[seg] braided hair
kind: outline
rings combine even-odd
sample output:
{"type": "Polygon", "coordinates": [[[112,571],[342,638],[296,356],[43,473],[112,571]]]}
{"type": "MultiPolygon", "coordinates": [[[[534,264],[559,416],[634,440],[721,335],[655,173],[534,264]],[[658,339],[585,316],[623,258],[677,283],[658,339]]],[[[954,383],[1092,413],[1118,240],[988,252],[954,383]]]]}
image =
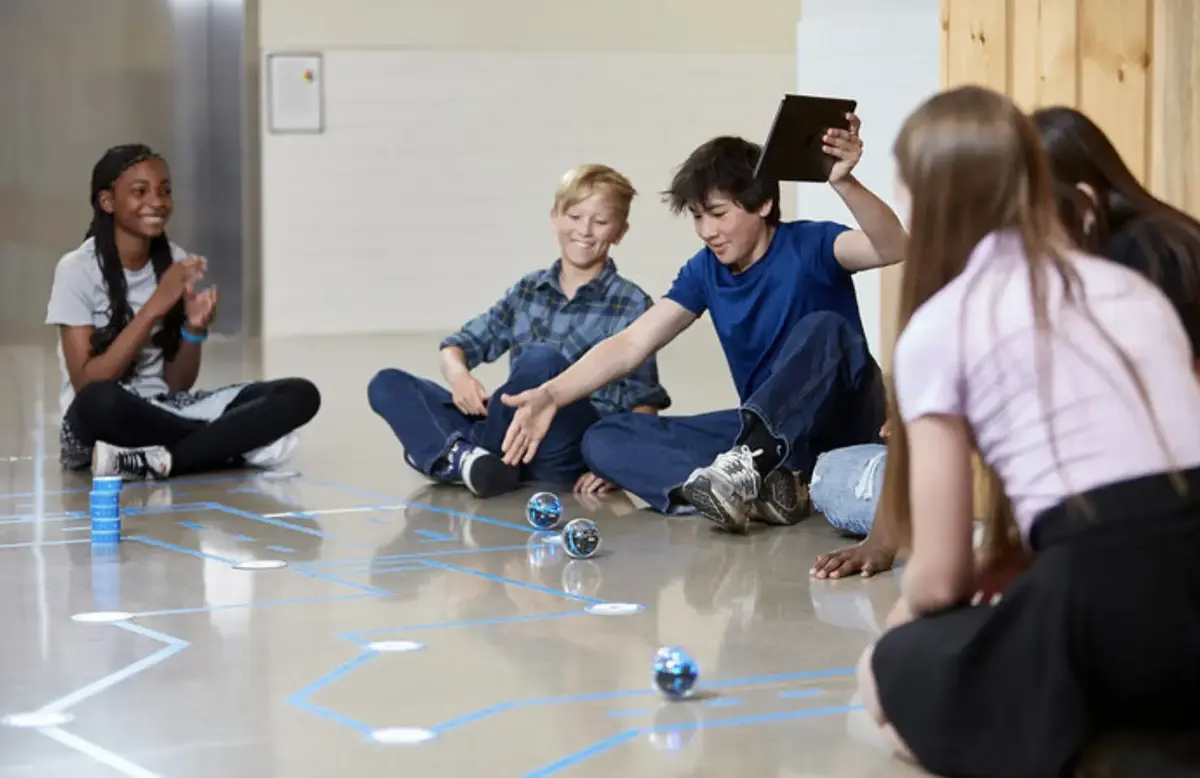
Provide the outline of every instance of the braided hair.
{"type": "MultiPolygon", "coordinates": [[[[116,243],[114,215],[101,207],[101,193],[112,190],[118,178],[128,169],[150,159],[163,159],[145,144],[129,144],[111,147],[95,165],[92,173],[90,199],[94,215],[85,237],[94,239],[95,251],[109,299],[109,321],[105,326],[95,330],[92,337],[92,352],[98,356],[106,351],[132,319],[134,314],[127,297],[127,284],[116,243]]],[[[163,354],[166,361],[172,360],[180,348],[181,332],[185,317],[182,299],[169,312],[151,341],[163,354]]],[[[165,233],[151,239],[149,256],[157,280],[173,265],[172,249],[165,233]]],[[[124,379],[132,378],[136,370],[136,359],[126,372],[124,379]]]]}

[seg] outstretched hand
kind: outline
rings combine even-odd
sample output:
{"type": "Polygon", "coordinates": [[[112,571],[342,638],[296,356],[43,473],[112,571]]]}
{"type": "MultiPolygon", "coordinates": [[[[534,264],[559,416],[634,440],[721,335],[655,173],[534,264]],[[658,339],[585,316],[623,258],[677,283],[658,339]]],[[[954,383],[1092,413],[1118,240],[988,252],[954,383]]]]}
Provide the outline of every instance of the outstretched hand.
{"type": "Polygon", "coordinates": [[[541,443],[544,439],[557,412],[558,408],[550,392],[541,386],[515,395],[502,395],[501,400],[505,405],[517,409],[507,430],[502,446],[503,461],[510,466],[518,466],[532,462],[541,443]]]}

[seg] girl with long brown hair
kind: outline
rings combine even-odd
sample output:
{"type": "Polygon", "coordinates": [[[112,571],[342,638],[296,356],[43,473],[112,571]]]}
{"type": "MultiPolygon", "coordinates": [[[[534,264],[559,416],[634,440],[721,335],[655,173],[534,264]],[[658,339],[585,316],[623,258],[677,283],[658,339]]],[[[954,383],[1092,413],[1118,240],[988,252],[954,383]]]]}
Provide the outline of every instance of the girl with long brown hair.
{"type": "MultiPolygon", "coordinates": [[[[1032,114],[1055,179],[1055,195],[1061,220],[1077,246],[1141,272],[1161,289],[1173,305],[1186,330],[1200,374],[1200,221],[1154,196],[1137,179],[1102,129],[1079,110],[1062,106],[1041,108],[1032,114]]],[[[811,571],[816,578],[838,578],[859,573],[868,576],[891,568],[896,550],[880,529],[871,532],[863,543],[820,555],[811,571]]],[[[814,492],[814,503],[820,495],[837,510],[848,503],[860,514],[874,517],[876,500],[852,503],[838,489],[838,480],[854,482],[855,478],[838,471],[814,492]]],[[[834,452],[829,459],[844,469],[843,460],[869,462],[883,447],[866,446],[855,452],[834,452]]]]}
{"type": "Polygon", "coordinates": [[[932,772],[965,778],[1056,777],[1072,766],[1089,738],[1104,731],[1184,727],[1200,723],[1200,468],[1200,387],[1191,369],[1191,346],[1170,302],[1145,276],[1075,248],[1057,213],[1054,178],[1035,126],[1008,98],[980,87],[964,87],[933,97],[908,118],[895,144],[900,199],[910,203],[910,240],[899,314],[902,331],[895,351],[888,462],[879,514],[896,546],[910,550],[890,630],[864,655],[859,667],[864,703],[902,750],[932,772]],[[1033,564],[995,601],[971,603],[981,575],[973,547],[973,449],[996,475],[997,497],[986,518],[985,558],[1007,553],[1015,543],[1033,553],[1033,564]]]}

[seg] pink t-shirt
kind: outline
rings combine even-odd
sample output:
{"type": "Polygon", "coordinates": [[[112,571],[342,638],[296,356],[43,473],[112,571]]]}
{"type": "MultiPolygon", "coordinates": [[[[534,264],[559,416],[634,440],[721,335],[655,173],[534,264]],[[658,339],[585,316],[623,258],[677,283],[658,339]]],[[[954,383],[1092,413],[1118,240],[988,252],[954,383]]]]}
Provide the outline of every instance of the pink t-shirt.
{"type": "Polygon", "coordinates": [[[1080,277],[1086,310],[1063,300],[1063,286],[1052,271],[1046,272],[1050,335],[1039,336],[1035,328],[1029,275],[1018,235],[996,232],[979,243],[962,273],[917,310],[898,340],[894,360],[896,399],[905,422],[930,414],[956,415],[968,421],[983,459],[999,473],[1025,538],[1037,514],[1071,494],[1175,467],[1188,468],[1200,465],[1200,388],[1192,368],[1192,351],[1184,330],[1168,300],[1144,277],[1111,261],[1080,253],[1069,255],[1080,277]],[[1140,376],[1165,439],[1164,451],[1135,385],[1104,338],[1086,318],[1087,309],[1131,361],[1140,376]]]}

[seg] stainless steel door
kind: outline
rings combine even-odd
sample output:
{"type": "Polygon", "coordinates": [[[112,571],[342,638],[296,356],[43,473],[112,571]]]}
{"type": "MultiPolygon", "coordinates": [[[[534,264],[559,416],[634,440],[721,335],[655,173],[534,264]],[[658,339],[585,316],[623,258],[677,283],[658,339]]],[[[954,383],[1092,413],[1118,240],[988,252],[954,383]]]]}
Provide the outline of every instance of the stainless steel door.
{"type": "Polygon", "coordinates": [[[246,35],[257,28],[256,8],[250,0],[3,0],[0,9],[0,125],[0,344],[39,342],[53,336],[43,324],[55,261],[82,240],[90,218],[88,191],[91,167],[109,145],[144,141],[163,153],[172,168],[177,210],[168,230],[173,241],[208,257],[223,296],[218,331],[233,333],[245,329],[247,278],[257,292],[258,230],[245,215],[258,213],[257,203],[248,209],[248,200],[257,197],[257,42],[246,35]]]}

